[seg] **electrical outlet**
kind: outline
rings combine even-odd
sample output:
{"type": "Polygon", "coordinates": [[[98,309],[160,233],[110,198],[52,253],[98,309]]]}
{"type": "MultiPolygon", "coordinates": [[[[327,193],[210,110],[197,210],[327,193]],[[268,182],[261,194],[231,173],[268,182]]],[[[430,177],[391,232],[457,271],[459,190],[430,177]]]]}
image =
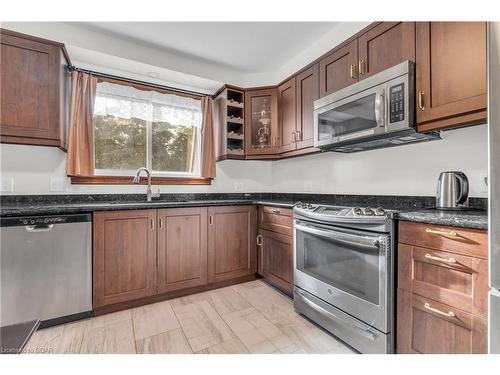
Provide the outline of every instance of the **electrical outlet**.
{"type": "Polygon", "coordinates": [[[0,189],[2,193],[13,193],[13,178],[11,177],[2,177],[1,180],[1,187],[0,189]]]}
{"type": "Polygon", "coordinates": [[[236,182],[234,185],[234,187],[235,191],[240,192],[242,192],[244,186],[242,182],[236,182]]]}
{"type": "Polygon", "coordinates": [[[487,193],[488,191],[488,175],[484,173],[480,175],[480,192],[487,193]]]}
{"type": "Polygon", "coordinates": [[[50,191],[55,192],[64,192],[68,190],[68,179],[64,177],[51,177],[50,180],[50,191]]]}
{"type": "Polygon", "coordinates": [[[311,181],[305,181],[304,184],[304,191],[307,192],[312,192],[313,188],[313,185],[311,181]]]}

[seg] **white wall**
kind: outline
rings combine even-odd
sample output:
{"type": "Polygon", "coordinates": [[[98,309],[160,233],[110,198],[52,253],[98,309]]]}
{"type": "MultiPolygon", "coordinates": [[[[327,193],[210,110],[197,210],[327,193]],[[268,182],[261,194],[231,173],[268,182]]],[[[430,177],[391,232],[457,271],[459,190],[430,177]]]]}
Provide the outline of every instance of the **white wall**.
{"type": "Polygon", "coordinates": [[[487,193],[482,187],[481,178],[487,175],[488,155],[487,125],[466,128],[442,132],[443,140],[350,154],[335,153],[331,152],[291,159],[287,159],[273,162],[272,171],[272,184],[273,192],[303,192],[349,194],[412,195],[435,195],[437,177],[441,171],[452,170],[461,170],[468,176],[470,184],[470,197],[487,197],[487,193]]]}
{"type": "MultiPolygon", "coordinates": [[[[145,193],[145,186],[131,185],[70,185],[68,181],[66,191],[51,191],[51,179],[57,179],[67,181],[66,174],[66,154],[57,148],[51,147],[30,146],[2,144],[0,148],[1,164],[1,174],[2,180],[13,178],[13,192],[4,194],[59,194],[74,193],[78,194],[91,193],[145,193]]],[[[243,192],[269,192],[271,188],[272,175],[271,177],[272,163],[264,161],[225,161],[217,163],[217,178],[211,186],[175,186],[165,185],[159,186],[162,192],[236,192],[236,184],[242,184],[243,192]]]]}
{"type": "MultiPolygon", "coordinates": [[[[443,132],[443,140],[406,146],[383,149],[351,154],[326,153],[276,161],[225,161],[217,163],[217,178],[212,186],[160,186],[161,192],[236,192],[236,184],[243,184],[243,192],[305,192],[339,194],[422,195],[435,195],[437,177],[442,170],[462,170],[470,179],[470,197],[488,197],[480,181],[487,173],[487,125],[443,132]]],[[[109,193],[144,193],[146,187],[133,185],[96,186],[86,185],[68,185],[66,191],[51,191],[51,178],[65,179],[66,154],[57,148],[1,144],[1,179],[13,178],[13,194],[109,193]]]]}

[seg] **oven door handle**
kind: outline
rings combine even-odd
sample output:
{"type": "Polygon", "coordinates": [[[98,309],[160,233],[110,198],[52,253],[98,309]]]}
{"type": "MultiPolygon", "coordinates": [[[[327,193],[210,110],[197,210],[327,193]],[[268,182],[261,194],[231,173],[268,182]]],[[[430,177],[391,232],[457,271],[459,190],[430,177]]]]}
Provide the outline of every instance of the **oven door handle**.
{"type": "Polygon", "coordinates": [[[347,235],[344,233],[332,230],[333,231],[326,231],[314,228],[303,224],[295,223],[295,229],[299,230],[303,232],[313,234],[322,237],[327,238],[335,242],[346,245],[370,250],[374,251],[378,251],[380,248],[380,237],[370,239],[365,237],[358,236],[352,235],[347,235]]]}
{"type": "Polygon", "coordinates": [[[324,315],[332,317],[336,320],[348,325],[356,329],[365,337],[371,340],[371,341],[375,341],[376,337],[375,334],[363,327],[361,327],[354,323],[346,320],[340,317],[328,310],[318,305],[309,299],[298,290],[295,290],[300,297],[303,303],[304,303],[314,310],[324,315]]]}

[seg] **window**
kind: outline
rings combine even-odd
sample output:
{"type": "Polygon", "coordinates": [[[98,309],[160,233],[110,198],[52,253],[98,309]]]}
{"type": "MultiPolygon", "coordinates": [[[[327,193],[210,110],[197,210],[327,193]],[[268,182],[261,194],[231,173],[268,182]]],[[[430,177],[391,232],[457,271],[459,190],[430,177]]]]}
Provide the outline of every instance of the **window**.
{"type": "Polygon", "coordinates": [[[94,113],[94,159],[96,176],[132,176],[139,167],[146,167],[152,171],[153,176],[162,177],[188,177],[195,178],[200,176],[201,136],[202,113],[200,100],[156,91],[146,91],[133,87],[107,82],[99,82],[97,86],[94,113]]]}

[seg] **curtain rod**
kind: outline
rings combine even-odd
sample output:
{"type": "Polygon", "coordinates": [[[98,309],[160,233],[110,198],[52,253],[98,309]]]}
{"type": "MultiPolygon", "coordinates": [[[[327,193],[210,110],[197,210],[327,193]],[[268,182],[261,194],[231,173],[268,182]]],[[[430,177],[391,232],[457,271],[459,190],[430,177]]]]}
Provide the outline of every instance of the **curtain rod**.
{"type": "Polygon", "coordinates": [[[68,64],[67,69],[69,72],[76,71],[92,75],[97,77],[101,77],[106,78],[142,85],[154,88],[166,90],[200,97],[208,96],[213,98],[214,96],[210,94],[203,93],[182,89],[177,88],[169,86],[160,85],[148,82],[128,78],[90,70],[79,68],[68,64]]]}

